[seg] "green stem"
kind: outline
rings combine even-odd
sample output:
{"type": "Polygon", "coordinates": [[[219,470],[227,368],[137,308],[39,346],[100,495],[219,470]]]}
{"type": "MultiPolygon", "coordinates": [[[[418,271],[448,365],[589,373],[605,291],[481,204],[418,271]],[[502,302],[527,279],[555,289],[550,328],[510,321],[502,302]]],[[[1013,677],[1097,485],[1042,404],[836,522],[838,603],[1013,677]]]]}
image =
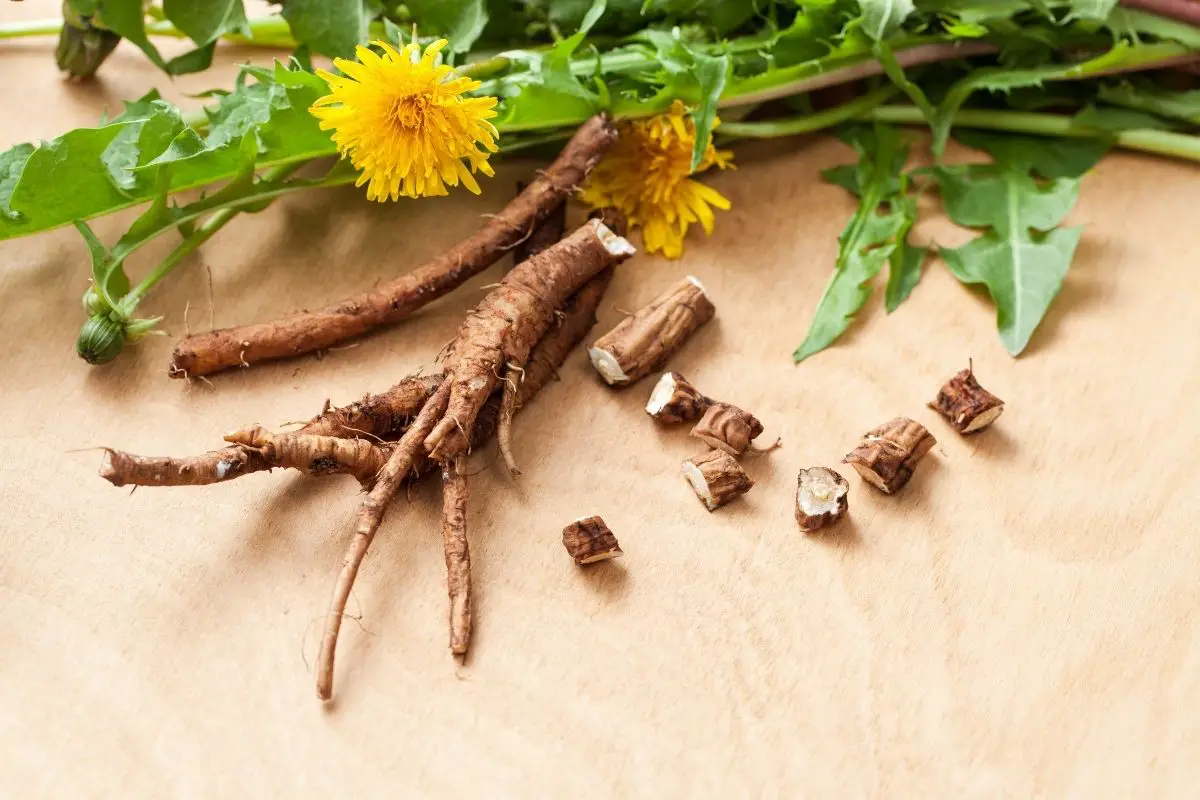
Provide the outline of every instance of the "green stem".
{"type": "Polygon", "coordinates": [[[46,19],[44,20],[36,20],[22,21],[0,25],[0,39],[55,35],[59,34],[63,25],[63,19],[46,19]]]}
{"type": "MultiPolygon", "coordinates": [[[[133,289],[121,302],[129,314],[155,285],[165,277],[183,260],[220,230],[241,211],[241,207],[232,205],[216,211],[188,236],[133,289]]],[[[303,163],[296,163],[270,169],[263,173],[262,180],[267,181],[279,180],[293,173],[301,167],[303,163]]],[[[258,202],[262,197],[249,198],[254,202],[258,202]]]]}
{"type": "MultiPolygon", "coordinates": [[[[997,110],[964,109],[954,116],[952,125],[1036,135],[1078,138],[1099,138],[1110,134],[1076,125],[1071,117],[1045,113],[997,110]]],[[[1200,137],[1170,131],[1148,130],[1123,131],[1113,137],[1118,146],[1128,149],[1200,162],[1200,137]]],[[[922,125],[927,123],[920,110],[914,106],[882,106],[869,111],[863,118],[878,122],[907,125],[922,125]]]]}
{"type": "Polygon", "coordinates": [[[831,127],[871,111],[895,95],[899,90],[895,85],[887,84],[848,103],[814,113],[797,117],[762,121],[722,123],[718,130],[723,135],[753,138],[768,138],[802,134],[831,127]]]}
{"type": "MultiPolygon", "coordinates": [[[[296,43],[285,20],[277,16],[270,16],[249,21],[250,35],[227,34],[221,39],[233,43],[266,47],[295,48],[296,43]]],[[[24,21],[0,25],[0,39],[26,37],[58,35],[62,29],[65,20],[58,18],[24,21]]],[[[163,20],[147,20],[145,26],[148,35],[167,38],[186,39],[187,35],[170,22],[163,20]]]]}

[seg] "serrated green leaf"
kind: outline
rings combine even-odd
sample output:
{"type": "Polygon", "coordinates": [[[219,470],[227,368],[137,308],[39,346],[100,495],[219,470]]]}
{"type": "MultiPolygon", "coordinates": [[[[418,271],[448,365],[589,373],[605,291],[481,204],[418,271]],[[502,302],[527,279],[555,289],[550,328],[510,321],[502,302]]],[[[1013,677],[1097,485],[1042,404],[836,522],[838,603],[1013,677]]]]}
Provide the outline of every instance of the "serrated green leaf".
{"type": "Polygon", "coordinates": [[[889,314],[895,311],[909,296],[920,280],[923,266],[929,251],[928,247],[911,245],[906,240],[909,228],[905,227],[897,235],[897,246],[889,258],[889,273],[885,291],[885,309],[889,314]]]}
{"type": "Polygon", "coordinates": [[[202,47],[214,41],[227,32],[238,32],[249,36],[249,29],[242,0],[163,0],[163,11],[167,19],[197,44],[202,47]]]}
{"type": "Polygon", "coordinates": [[[131,42],[144,52],[153,63],[166,71],[167,65],[158,50],[149,39],[146,32],[144,10],[142,0],[99,0],[95,4],[94,13],[98,22],[131,42]]]}
{"type": "Polygon", "coordinates": [[[955,131],[954,138],[966,146],[987,152],[995,159],[1017,167],[1024,167],[1047,179],[1068,178],[1079,178],[1093,168],[1111,147],[1111,142],[1101,139],[1056,139],[1045,137],[1030,137],[990,131],[964,129],[955,131]]]}
{"type": "Polygon", "coordinates": [[[942,249],[940,253],[953,274],[964,283],[985,285],[997,310],[997,326],[1002,342],[1011,355],[1017,356],[1024,350],[1053,299],[1059,292],[1074,254],[1082,228],[1059,228],[1046,234],[1034,233],[1014,241],[1002,238],[995,231],[989,231],[964,246],[954,249],[942,249]]]}
{"type": "Polygon", "coordinates": [[[489,18],[485,0],[406,0],[405,5],[423,34],[434,33],[448,38],[450,52],[467,53],[483,32],[489,18]]]}
{"type": "Polygon", "coordinates": [[[907,18],[916,11],[912,0],[859,0],[861,15],[861,29],[871,40],[877,42],[885,39],[898,31],[907,18]]]}
{"type": "Polygon", "coordinates": [[[1119,107],[1090,104],[1072,118],[1073,126],[1109,133],[1116,133],[1132,130],[1177,130],[1184,126],[1177,122],[1165,119],[1147,111],[1119,107]]]}
{"type": "Polygon", "coordinates": [[[1002,138],[994,134],[975,145],[986,145],[997,162],[935,168],[932,172],[939,185],[947,215],[959,225],[987,229],[970,243],[955,249],[942,249],[941,254],[954,275],[966,283],[985,285],[997,309],[997,325],[1004,345],[1013,356],[1022,352],[1061,287],[1079,239],[1080,228],[1058,228],[1078,199],[1079,178],[1061,177],[1039,181],[1033,175],[1053,160],[1039,149],[1043,141],[1011,136],[1008,145],[1001,145],[1002,138]]]}
{"type": "Polygon", "coordinates": [[[297,42],[308,46],[312,51],[333,57],[353,58],[356,46],[366,41],[369,18],[363,0],[288,0],[282,7],[281,12],[297,42]]]}
{"type": "Polygon", "coordinates": [[[695,67],[692,73],[697,84],[700,95],[700,103],[691,113],[695,129],[695,135],[691,166],[693,171],[699,168],[708,147],[716,117],[718,101],[724,89],[731,65],[728,55],[710,56],[699,53],[693,53],[695,67]]]}
{"type": "Polygon", "coordinates": [[[1098,96],[1101,101],[1127,108],[1148,112],[1160,116],[1200,125],[1200,89],[1177,91],[1168,90],[1151,81],[1145,80],[1136,80],[1113,84],[1103,83],[1098,88],[1098,96]]]}
{"type": "Polygon", "coordinates": [[[839,238],[839,250],[834,272],[819,301],[805,338],[793,355],[793,360],[798,363],[829,346],[848,329],[855,316],[872,293],[871,284],[897,247],[897,236],[910,227],[914,206],[899,195],[904,184],[899,173],[907,157],[908,148],[895,128],[877,126],[873,129],[852,127],[846,137],[859,151],[859,162],[853,174],[844,169],[827,170],[824,174],[848,188],[860,198],[857,210],[839,238]],[[889,210],[880,214],[879,207],[886,204],[889,210]]]}

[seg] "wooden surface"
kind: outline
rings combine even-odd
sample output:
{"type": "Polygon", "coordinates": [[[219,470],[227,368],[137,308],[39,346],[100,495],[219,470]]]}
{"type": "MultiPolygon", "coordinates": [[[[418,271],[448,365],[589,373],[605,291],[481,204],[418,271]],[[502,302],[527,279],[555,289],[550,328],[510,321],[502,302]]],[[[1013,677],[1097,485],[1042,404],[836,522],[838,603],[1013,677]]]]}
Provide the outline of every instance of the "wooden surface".
{"type": "MultiPolygon", "coordinates": [[[[339,656],[335,704],[316,702],[311,667],[325,605],[359,498],[351,479],[311,480],[277,471],[210,488],[117,490],[96,476],[100,444],[155,454],[189,454],[220,445],[221,432],[245,423],[279,424],[382,388],[431,359],[498,271],[490,272],[400,327],[348,349],[187,385],[164,375],[171,338],[154,338],[106,369],[89,368],[72,353],[88,271],[80,237],[70,229],[0,244],[0,372],[6,408],[0,443],[0,786],[11,796],[695,796],[1192,797],[1200,774],[1200,536],[1196,214],[1200,175],[1194,167],[1122,154],[1108,158],[1086,180],[1074,221],[1088,225],[1066,287],[1024,358],[1012,361],[1000,347],[990,307],[933,263],[909,302],[887,317],[877,298],[843,343],[797,368],[789,360],[826,279],[852,201],[816,173],[851,156],[835,139],[817,137],[738,149],[738,170],[709,178],[733,203],[710,240],[692,238],[681,263],[639,256],[621,268],[599,330],[689,272],[708,285],[719,314],[673,364],[707,392],[752,409],[785,447],[747,465],[758,485],[742,501],[709,515],[680,477],[679,462],[698,449],[682,430],[658,430],[642,411],[649,383],[618,393],[600,386],[580,351],[517,423],[516,446],[525,474],[514,486],[489,452],[476,455],[469,513],[478,608],[472,656],[461,668],[449,656],[437,485],[423,485],[391,513],[359,577],[339,656]],[[885,498],[851,475],[850,520],[833,534],[806,539],[791,518],[797,468],[837,462],[863,431],[898,413],[926,422],[940,441],[902,495],[885,498]],[[1010,403],[995,429],[964,441],[923,406],[971,356],[982,383],[1010,403]],[[567,521],[599,512],[618,536],[625,558],[577,569],[558,540],[567,521]]],[[[237,220],[153,294],[145,307],[171,331],[245,322],[320,304],[399,273],[466,234],[538,165],[509,162],[482,195],[372,206],[353,188],[288,198],[260,215],[237,220]]],[[[230,67],[170,84],[124,44],[92,87],[64,83],[54,72],[48,40],[0,45],[5,97],[0,145],[54,135],[156,85],[174,96],[230,82],[230,67]]],[[[957,245],[966,234],[935,218],[920,235],[957,245]]],[[[110,241],[131,216],[96,224],[110,241]]]]}

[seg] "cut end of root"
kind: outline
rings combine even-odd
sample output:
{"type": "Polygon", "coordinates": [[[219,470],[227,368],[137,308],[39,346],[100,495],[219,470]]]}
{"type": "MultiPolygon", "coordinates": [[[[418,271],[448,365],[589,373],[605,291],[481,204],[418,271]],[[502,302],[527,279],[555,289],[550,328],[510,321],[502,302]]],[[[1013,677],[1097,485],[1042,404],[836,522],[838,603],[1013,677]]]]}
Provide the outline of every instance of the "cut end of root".
{"type": "Polygon", "coordinates": [[[704,475],[698,467],[690,461],[685,461],[682,466],[685,477],[699,498],[710,512],[718,507],[711,492],[708,487],[707,481],[704,475]]]}
{"type": "Polygon", "coordinates": [[[848,509],[848,497],[849,485],[845,478],[835,471],[824,467],[814,467],[799,471],[795,515],[801,531],[805,533],[810,533],[833,524],[842,518],[848,509]]]}
{"type": "Polygon", "coordinates": [[[970,421],[963,429],[962,433],[974,433],[987,427],[993,423],[1004,411],[1004,405],[1000,405],[983,412],[970,421]]]}
{"type": "Polygon", "coordinates": [[[677,384],[675,373],[667,372],[660,379],[653,389],[646,406],[646,411],[649,415],[657,417],[674,397],[677,384]]]}
{"type": "Polygon", "coordinates": [[[695,286],[703,294],[707,295],[707,290],[697,277],[688,275],[687,280],[695,286]]]}
{"type": "Polygon", "coordinates": [[[636,248],[627,240],[613,231],[599,219],[592,219],[588,221],[604,248],[613,256],[631,256],[636,254],[636,248]]]}
{"type": "Polygon", "coordinates": [[[577,565],[586,565],[622,556],[623,552],[620,547],[615,536],[600,516],[592,516],[577,520],[563,529],[562,540],[565,548],[577,565]]]}
{"type": "Polygon", "coordinates": [[[590,360],[605,382],[611,385],[627,381],[628,377],[621,367],[619,362],[611,353],[599,348],[593,347],[588,350],[590,360]]]}

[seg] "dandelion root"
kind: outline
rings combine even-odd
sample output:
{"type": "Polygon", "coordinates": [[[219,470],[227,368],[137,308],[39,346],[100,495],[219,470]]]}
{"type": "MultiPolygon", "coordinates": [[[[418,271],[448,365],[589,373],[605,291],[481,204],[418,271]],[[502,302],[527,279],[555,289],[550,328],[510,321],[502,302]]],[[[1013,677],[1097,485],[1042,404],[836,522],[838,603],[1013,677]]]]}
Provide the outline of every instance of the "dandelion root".
{"type": "Polygon", "coordinates": [[[450,649],[454,655],[465,655],[468,649],[471,627],[471,591],[470,558],[466,527],[466,507],[468,495],[467,477],[465,471],[465,455],[443,464],[442,469],[443,499],[443,538],[449,600],[450,649]]]}
{"type": "Polygon", "coordinates": [[[321,476],[333,474],[351,474],[365,487],[370,487],[390,456],[391,444],[382,445],[363,439],[296,433],[275,434],[257,425],[225,435],[226,440],[257,451],[273,466],[296,469],[309,476],[321,476]]]}
{"type": "Polygon", "coordinates": [[[696,420],[712,405],[713,401],[702,394],[678,372],[665,372],[653,389],[646,406],[646,412],[660,423],[678,423],[696,420]]]}
{"type": "Polygon", "coordinates": [[[903,417],[898,417],[866,433],[861,443],[842,462],[852,465],[866,481],[887,494],[892,494],[902,488],[911,478],[916,465],[937,441],[921,424],[903,417]]]}
{"type": "Polygon", "coordinates": [[[808,469],[801,469],[798,475],[795,516],[801,531],[807,534],[832,525],[842,518],[847,511],[849,485],[845,478],[835,471],[824,467],[813,467],[808,469]]]}
{"type": "Polygon", "coordinates": [[[720,402],[712,402],[689,434],[693,437],[699,439],[712,448],[719,449],[736,457],[742,456],[751,445],[752,440],[764,430],[759,420],[749,413],[731,404],[720,402]]]}
{"type": "Polygon", "coordinates": [[[592,516],[575,521],[563,529],[562,540],[565,548],[576,564],[583,565],[622,556],[623,552],[620,547],[615,536],[600,516],[592,516]]]}
{"type": "Polygon", "coordinates": [[[654,299],[651,303],[617,325],[614,329],[597,340],[588,351],[591,361],[601,376],[608,384],[620,387],[630,385],[662,367],[685,343],[690,336],[714,316],[715,308],[707,298],[704,288],[696,278],[688,277],[654,299]]]}
{"type": "Polygon", "coordinates": [[[683,471],[686,478],[699,498],[710,512],[726,504],[740,495],[749,491],[755,485],[734,457],[722,450],[714,450],[683,462],[683,471]]]}
{"type": "Polygon", "coordinates": [[[600,272],[619,263],[635,253],[634,247],[594,218],[559,243],[514,268],[492,292],[468,315],[447,355],[445,373],[451,392],[445,416],[435,427],[425,442],[426,451],[438,462],[451,458],[466,450],[466,431],[470,430],[481,407],[500,380],[500,371],[509,363],[524,364],[532,348],[554,321],[554,313],[569,297],[600,272]]]}
{"type": "Polygon", "coordinates": [[[317,311],[303,312],[267,323],[247,325],[188,336],[176,345],[168,372],[172,377],[196,377],[235,367],[322,350],[375,329],[395,323],[477,275],[523,241],[573,192],[616,139],[616,130],[608,116],[598,115],[582,125],[550,166],[499,213],[489,219],[477,233],[427,263],[386,284],[317,311]]]}
{"type": "Polygon", "coordinates": [[[968,367],[955,375],[942,387],[934,401],[928,404],[930,408],[936,411],[958,432],[965,435],[980,431],[994,422],[1004,410],[1004,402],[981,386],[975,378],[972,367],[968,367]]]}

